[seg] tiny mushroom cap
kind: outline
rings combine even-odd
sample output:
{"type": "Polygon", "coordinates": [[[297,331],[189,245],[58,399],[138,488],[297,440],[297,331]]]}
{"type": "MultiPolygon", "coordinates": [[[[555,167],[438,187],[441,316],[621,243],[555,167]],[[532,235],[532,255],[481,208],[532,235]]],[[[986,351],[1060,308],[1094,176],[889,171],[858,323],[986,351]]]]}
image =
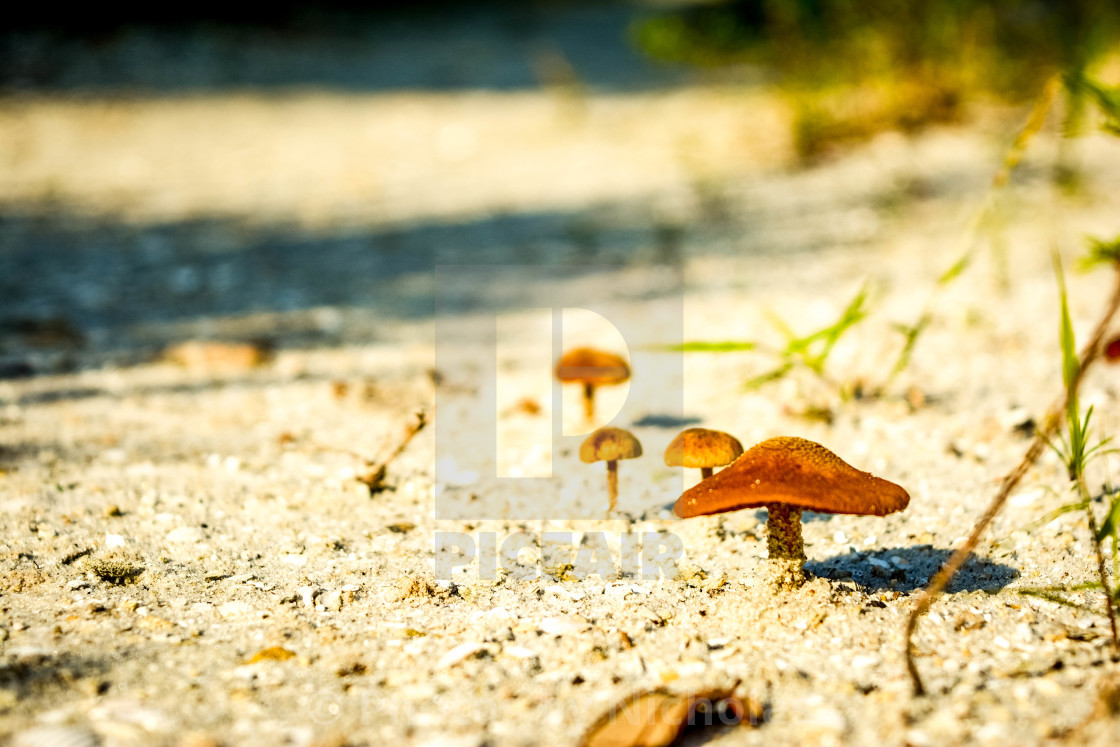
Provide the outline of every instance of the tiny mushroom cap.
{"type": "Polygon", "coordinates": [[[582,444],[580,448],[580,459],[585,463],[592,463],[598,461],[605,461],[612,462],[620,460],[638,458],[643,454],[640,442],[635,436],[626,430],[615,427],[604,427],[593,432],[582,444]]]}
{"type": "Polygon", "coordinates": [[[665,454],[665,465],[672,467],[679,467],[708,469],[729,464],[743,453],[743,447],[739,440],[725,432],[700,428],[689,428],[677,435],[667,448],[665,454]]]}
{"type": "Polygon", "coordinates": [[[581,382],[596,386],[618,384],[630,378],[629,364],[622,358],[615,354],[586,347],[581,347],[566,352],[556,366],[556,377],[563,382],[581,382]]]}
{"type": "Polygon", "coordinates": [[[753,446],[727,468],[683,493],[674,506],[674,512],[682,518],[776,505],[823,513],[883,516],[907,508],[910,497],[901,486],[852,467],[820,444],[797,437],[776,437],[753,446]]]}

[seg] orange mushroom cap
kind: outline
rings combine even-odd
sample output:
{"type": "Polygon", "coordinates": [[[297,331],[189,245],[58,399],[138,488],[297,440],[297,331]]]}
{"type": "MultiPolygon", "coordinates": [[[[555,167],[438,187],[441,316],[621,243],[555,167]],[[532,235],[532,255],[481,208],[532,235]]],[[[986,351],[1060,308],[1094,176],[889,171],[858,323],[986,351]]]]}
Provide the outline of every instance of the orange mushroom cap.
{"type": "Polygon", "coordinates": [[[713,468],[729,464],[744,452],[741,442],[730,434],[721,431],[702,428],[689,428],[677,435],[667,448],[664,457],[666,466],[693,468],[713,468]]]}
{"type": "Polygon", "coordinates": [[[901,486],[852,467],[820,444],[797,437],[776,437],[757,444],[720,472],[683,493],[674,505],[675,515],[685,518],[777,504],[823,513],[883,516],[906,508],[910,496],[901,486]]]}
{"type": "Polygon", "coordinates": [[[597,386],[619,384],[630,378],[630,367],[624,359],[615,354],[590,348],[584,347],[571,350],[563,355],[556,368],[556,377],[563,382],[580,382],[589,383],[597,386]]]}
{"type": "Polygon", "coordinates": [[[642,446],[635,436],[626,430],[615,427],[604,427],[594,431],[580,446],[580,459],[585,463],[592,463],[598,461],[614,461],[637,458],[642,456],[642,446]]]}

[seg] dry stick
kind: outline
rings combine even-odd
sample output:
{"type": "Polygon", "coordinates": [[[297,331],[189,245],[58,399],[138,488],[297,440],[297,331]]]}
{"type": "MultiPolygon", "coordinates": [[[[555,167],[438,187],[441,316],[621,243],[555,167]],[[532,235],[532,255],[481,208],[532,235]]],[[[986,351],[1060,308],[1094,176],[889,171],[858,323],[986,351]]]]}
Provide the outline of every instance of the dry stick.
{"type": "Polygon", "coordinates": [[[409,425],[404,436],[394,451],[393,451],[382,461],[381,466],[386,467],[401,454],[412,439],[416,435],[427,425],[427,415],[424,409],[416,410],[414,422],[409,425]]]}
{"type": "MultiPolygon", "coordinates": [[[[378,463],[353,450],[317,444],[312,444],[312,448],[323,451],[347,454],[362,460],[369,469],[365,474],[359,476],[355,479],[365,485],[369,489],[371,496],[386,489],[385,480],[389,466],[404,450],[410,442],[429,422],[425,410],[421,409],[415,412],[415,420],[407,426],[405,434],[394,450],[378,463]]],[[[389,443],[388,438],[385,443],[389,443]]]]}
{"type": "MultiPolygon", "coordinates": [[[[415,420],[407,426],[403,437],[394,450],[390,453],[379,463],[354,450],[315,443],[309,445],[319,451],[338,453],[350,455],[366,463],[366,465],[377,470],[385,468],[402,453],[414,436],[418,434],[428,423],[427,415],[424,409],[420,409],[415,412],[415,420]]],[[[386,437],[385,445],[390,444],[390,439],[386,437]]]]}
{"type": "Polygon", "coordinates": [[[968,537],[936,574],[917,599],[908,618],[905,633],[905,659],[915,695],[920,696],[926,693],[914,660],[915,655],[913,638],[920,616],[928,611],[935,597],[942,592],[978,544],[981,536],[995,517],[1001,510],[1014,489],[1043,452],[1049,439],[1062,423],[1068,400],[1077,392],[1085,372],[1097,357],[1106,331],[1120,306],[1120,262],[1113,267],[1116,272],[1116,284],[1104,313],[1097,325],[1090,340],[1081,350],[1079,368],[1066,392],[1048,412],[1042,425],[1022,460],[1004,479],[999,491],[968,537]]]}

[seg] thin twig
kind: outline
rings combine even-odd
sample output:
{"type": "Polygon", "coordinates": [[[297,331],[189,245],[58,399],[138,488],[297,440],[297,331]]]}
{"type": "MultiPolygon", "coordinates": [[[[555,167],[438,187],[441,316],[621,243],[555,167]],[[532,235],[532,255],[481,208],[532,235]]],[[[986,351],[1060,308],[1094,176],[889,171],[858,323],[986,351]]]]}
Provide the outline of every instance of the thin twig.
{"type": "Polygon", "coordinates": [[[997,494],[968,537],[934,576],[927,587],[919,594],[908,618],[905,633],[905,659],[915,695],[920,696],[926,692],[915,663],[914,636],[919,619],[930,607],[936,596],[943,591],[978,544],[981,537],[1026,473],[1044,451],[1048,440],[1062,423],[1069,398],[1075,395],[1086,371],[1098,356],[1104,336],[1120,306],[1120,263],[1114,266],[1116,274],[1116,284],[1106,308],[1091,337],[1080,353],[1078,370],[1064,393],[1050,409],[1021,462],[1005,477],[997,494]]]}
{"type": "Polygon", "coordinates": [[[367,460],[367,464],[370,468],[366,473],[355,478],[360,482],[366,485],[371,496],[388,489],[385,481],[389,465],[401,454],[410,442],[427,424],[427,414],[422,408],[416,412],[413,422],[409,424],[403,437],[394,450],[390,452],[378,464],[367,460]]]}
{"type": "MultiPolygon", "coordinates": [[[[388,489],[385,481],[389,465],[401,454],[410,442],[428,423],[427,413],[421,408],[415,414],[414,419],[407,427],[404,435],[394,448],[390,451],[379,461],[373,460],[354,450],[320,444],[311,444],[311,447],[319,451],[346,454],[354,457],[364,462],[368,468],[365,473],[358,475],[355,479],[365,485],[369,489],[371,496],[388,489]]],[[[384,450],[391,441],[386,439],[384,450]]]]}

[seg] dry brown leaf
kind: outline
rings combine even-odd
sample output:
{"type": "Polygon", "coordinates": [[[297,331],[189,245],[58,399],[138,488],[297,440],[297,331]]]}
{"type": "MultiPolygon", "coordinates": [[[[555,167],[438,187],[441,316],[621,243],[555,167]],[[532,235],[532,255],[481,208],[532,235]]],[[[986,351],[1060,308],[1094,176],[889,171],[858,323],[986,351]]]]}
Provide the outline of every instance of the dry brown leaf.
{"type": "Polygon", "coordinates": [[[734,695],[733,689],[715,689],[682,694],[675,694],[663,689],[640,692],[629,696],[609,710],[587,731],[580,743],[581,747],[665,747],[672,744],[690,727],[711,727],[743,723],[760,724],[764,719],[764,710],[759,702],[751,698],[740,698],[734,695]]]}
{"type": "Polygon", "coordinates": [[[266,363],[272,354],[268,345],[261,343],[228,343],[204,341],[188,341],[168,347],[163,354],[163,359],[191,370],[206,373],[235,372],[251,369],[266,363]]]}
{"type": "Polygon", "coordinates": [[[247,660],[245,664],[252,664],[264,661],[283,661],[293,658],[297,655],[290,650],[280,646],[273,646],[259,651],[247,660]]]}
{"type": "Polygon", "coordinates": [[[502,414],[507,416],[517,414],[522,414],[531,416],[535,416],[541,414],[542,408],[538,400],[531,397],[523,397],[514,404],[507,408],[502,414]]]}

